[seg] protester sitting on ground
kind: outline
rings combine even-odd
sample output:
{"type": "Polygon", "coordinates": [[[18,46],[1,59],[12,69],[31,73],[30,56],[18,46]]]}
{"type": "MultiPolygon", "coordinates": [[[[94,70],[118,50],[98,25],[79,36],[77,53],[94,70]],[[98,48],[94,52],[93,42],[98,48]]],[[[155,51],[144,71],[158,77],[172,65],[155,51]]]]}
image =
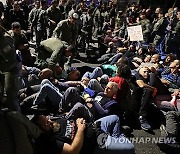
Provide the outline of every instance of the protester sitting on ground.
{"type": "Polygon", "coordinates": [[[117,48],[113,42],[109,42],[108,45],[108,50],[107,48],[106,53],[99,58],[97,60],[98,63],[103,63],[109,60],[109,58],[110,58],[116,54],[117,48]]]}
{"type": "Polygon", "coordinates": [[[63,82],[68,81],[78,81],[80,77],[81,74],[79,70],[75,67],[70,67],[65,70],[64,68],[63,70],[59,67],[58,66],[55,70],[56,74],[57,75],[55,75],[58,80],[63,82]]]}
{"type": "MultiPolygon", "coordinates": [[[[74,105],[75,104],[80,101],[80,94],[78,93],[84,92],[88,94],[89,96],[94,97],[96,93],[94,92],[98,92],[103,91],[102,87],[100,85],[97,80],[93,79],[90,82],[88,78],[84,77],[83,77],[81,81],[75,81],[59,82],[53,83],[48,80],[44,80],[41,82],[41,86],[39,91],[36,96],[34,102],[33,100],[33,105],[40,105],[46,97],[50,100],[52,108],[54,108],[56,112],[57,111],[59,110],[59,112],[67,111],[73,107],[74,105]]],[[[30,103],[31,105],[32,107],[32,103],[30,103]]]]}
{"type": "Polygon", "coordinates": [[[141,88],[140,104],[139,115],[139,119],[141,126],[142,129],[146,130],[150,130],[151,128],[151,127],[147,120],[148,108],[149,104],[152,98],[152,95],[154,98],[155,94],[156,96],[157,90],[156,88],[149,85],[149,81],[150,71],[148,67],[142,67],[144,68],[140,68],[138,72],[135,76],[136,76],[136,81],[137,85],[141,88]]]}
{"type": "Polygon", "coordinates": [[[148,47],[148,55],[152,55],[151,56],[154,54],[157,54],[156,48],[154,44],[152,43],[150,43],[148,47]]]}
{"type": "Polygon", "coordinates": [[[23,65],[22,68],[22,73],[23,77],[22,79],[23,85],[24,87],[22,88],[26,88],[31,86],[40,84],[43,79],[51,79],[53,77],[53,73],[52,70],[48,69],[50,68],[46,68],[42,70],[41,70],[35,67],[28,67],[23,65]]]}
{"type": "Polygon", "coordinates": [[[171,63],[172,62],[176,59],[175,55],[171,54],[170,54],[166,55],[166,56],[163,62],[163,66],[165,67],[169,67],[169,66],[171,63]]]}
{"type": "Polygon", "coordinates": [[[91,72],[87,71],[82,77],[86,77],[90,79],[97,79],[95,80],[99,81],[99,82],[101,86],[103,91],[104,85],[105,87],[109,79],[108,75],[104,74],[101,68],[102,67],[97,67],[91,72]]]}
{"type": "Polygon", "coordinates": [[[179,60],[175,60],[169,65],[170,71],[169,69],[165,70],[161,73],[162,78],[162,82],[170,88],[175,89],[179,88],[180,84],[180,74],[179,76],[180,72],[179,70],[180,66],[180,62],[179,60]]]}
{"type": "Polygon", "coordinates": [[[106,146],[101,150],[106,149],[107,152],[112,150],[113,151],[130,153],[134,153],[134,145],[126,138],[122,135],[120,135],[120,125],[118,116],[112,115],[99,119],[93,123],[86,123],[86,122],[83,118],[79,118],[75,121],[71,121],[63,119],[58,119],[54,121],[50,120],[47,116],[41,115],[36,117],[32,120],[45,132],[41,135],[36,142],[37,147],[40,153],[49,153],[47,154],[54,153],[83,153],[92,154],[96,148],[97,144],[97,137],[102,134],[101,133],[105,134],[109,134],[105,140],[107,142],[111,140],[111,143],[106,147],[106,146]],[[120,144],[118,143],[112,142],[115,139],[121,140],[125,140],[125,142],[120,144]]]}
{"type": "Polygon", "coordinates": [[[39,91],[36,96],[35,100],[33,101],[33,105],[38,105],[42,104],[43,101],[47,96],[50,101],[52,105],[51,105],[53,109],[57,112],[59,110],[61,112],[66,112],[74,106],[74,104],[75,104],[80,101],[80,97],[77,90],[73,87],[69,87],[64,93],[64,94],[48,80],[43,80],[41,84],[41,87],[39,91]]]}
{"type": "Polygon", "coordinates": [[[144,60],[145,56],[147,52],[148,51],[144,48],[139,48],[137,51],[137,52],[134,56],[132,61],[133,63],[136,67],[137,69],[139,67],[144,60]]]}
{"type": "Polygon", "coordinates": [[[125,64],[122,64],[118,65],[116,73],[116,76],[115,77],[111,77],[109,80],[109,81],[114,82],[116,82],[118,85],[118,90],[115,96],[116,101],[117,101],[119,106],[121,106],[118,108],[122,110],[122,106],[124,103],[128,103],[126,102],[127,100],[127,96],[129,88],[127,80],[129,80],[131,76],[131,72],[130,68],[126,65],[125,64]]]}
{"type": "Polygon", "coordinates": [[[112,114],[117,114],[118,112],[117,107],[117,103],[114,99],[113,97],[114,97],[118,90],[118,86],[117,83],[113,82],[108,82],[108,83],[105,88],[103,92],[98,93],[94,98],[90,97],[85,98],[86,104],[86,105],[89,109],[93,115],[95,119],[96,119],[112,114]]]}
{"type": "Polygon", "coordinates": [[[113,36],[112,35],[112,31],[111,30],[107,30],[106,33],[106,35],[104,39],[104,43],[107,45],[110,43],[108,42],[112,42],[113,36]]]}
{"type": "Polygon", "coordinates": [[[124,54],[123,56],[129,58],[127,59],[132,60],[136,52],[136,46],[133,44],[131,44],[128,49],[124,54]]]}
{"type": "MultiPolygon", "coordinates": [[[[22,65],[22,87],[20,88],[24,88],[30,85],[32,85],[36,84],[36,82],[32,81],[33,78],[39,78],[37,77],[41,70],[35,67],[30,67],[22,65]]],[[[37,83],[38,85],[39,83],[40,82],[37,83]]]]}

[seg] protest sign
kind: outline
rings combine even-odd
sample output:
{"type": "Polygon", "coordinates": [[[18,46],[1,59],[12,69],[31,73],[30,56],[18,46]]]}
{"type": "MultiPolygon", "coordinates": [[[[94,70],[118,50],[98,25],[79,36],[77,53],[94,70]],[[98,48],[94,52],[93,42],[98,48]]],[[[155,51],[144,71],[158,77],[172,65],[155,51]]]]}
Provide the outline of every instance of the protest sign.
{"type": "Polygon", "coordinates": [[[143,41],[143,38],[142,29],[141,25],[137,25],[139,26],[135,26],[127,27],[128,35],[130,37],[130,41],[143,41]]]}

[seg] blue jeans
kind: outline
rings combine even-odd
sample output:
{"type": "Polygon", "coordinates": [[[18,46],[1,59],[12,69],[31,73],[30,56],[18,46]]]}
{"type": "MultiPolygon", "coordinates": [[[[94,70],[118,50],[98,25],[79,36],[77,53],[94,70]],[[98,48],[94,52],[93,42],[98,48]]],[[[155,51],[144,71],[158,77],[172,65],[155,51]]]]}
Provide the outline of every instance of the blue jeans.
{"type": "Polygon", "coordinates": [[[47,96],[54,107],[61,112],[65,111],[65,112],[69,110],[69,108],[71,108],[78,102],[80,98],[78,93],[76,89],[72,87],[68,88],[65,92],[64,94],[60,93],[58,88],[53,85],[49,80],[46,79],[41,82],[41,86],[40,90],[37,95],[33,103],[33,105],[38,105],[43,102],[43,101],[47,96]]]}
{"type": "Polygon", "coordinates": [[[115,115],[112,115],[101,118],[94,123],[101,122],[100,129],[107,135],[101,136],[99,136],[103,134],[101,134],[98,136],[97,141],[99,145],[99,148],[96,148],[95,154],[96,153],[113,154],[117,153],[118,154],[122,153],[123,154],[130,154],[134,153],[134,146],[122,133],[120,136],[120,124],[119,117],[115,115]],[[104,138],[105,137],[107,138],[104,138]]]}
{"type": "Polygon", "coordinates": [[[87,72],[83,75],[82,79],[84,77],[86,77],[90,79],[97,79],[97,77],[101,77],[103,74],[103,72],[101,68],[100,67],[96,67],[91,74],[91,72],[87,72]]]}
{"type": "Polygon", "coordinates": [[[99,119],[95,121],[95,123],[100,122],[101,122],[101,126],[100,124],[101,129],[104,133],[108,133],[112,136],[115,137],[119,137],[120,135],[120,124],[119,117],[115,115],[109,115],[111,116],[107,116],[99,119]]]}
{"type": "Polygon", "coordinates": [[[41,104],[46,97],[48,97],[51,102],[53,106],[58,108],[60,102],[63,96],[59,91],[58,88],[55,87],[48,79],[44,79],[41,83],[41,87],[39,92],[38,93],[33,103],[33,105],[37,105],[41,104]]]}

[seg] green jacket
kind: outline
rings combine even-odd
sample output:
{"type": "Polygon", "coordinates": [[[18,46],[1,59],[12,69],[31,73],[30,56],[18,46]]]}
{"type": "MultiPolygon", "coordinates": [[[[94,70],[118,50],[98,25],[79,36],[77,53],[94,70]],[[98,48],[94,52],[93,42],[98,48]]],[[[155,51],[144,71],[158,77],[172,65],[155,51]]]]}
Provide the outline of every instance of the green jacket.
{"type": "Polygon", "coordinates": [[[75,45],[76,39],[77,39],[78,29],[77,24],[74,25],[69,22],[69,19],[65,19],[67,20],[63,20],[59,22],[57,26],[53,32],[53,36],[55,36],[61,40],[66,42],[70,45],[75,45]]]}
{"type": "Polygon", "coordinates": [[[42,47],[43,46],[50,54],[51,52],[51,55],[49,59],[48,60],[48,64],[52,66],[52,65],[56,65],[58,63],[63,61],[64,53],[65,49],[69,46],[68,45],[66,42],[59,40],[61,39],[55,38],[50,38],[48,39],[47,39],[43,41],[40,43],[42,47]]]}

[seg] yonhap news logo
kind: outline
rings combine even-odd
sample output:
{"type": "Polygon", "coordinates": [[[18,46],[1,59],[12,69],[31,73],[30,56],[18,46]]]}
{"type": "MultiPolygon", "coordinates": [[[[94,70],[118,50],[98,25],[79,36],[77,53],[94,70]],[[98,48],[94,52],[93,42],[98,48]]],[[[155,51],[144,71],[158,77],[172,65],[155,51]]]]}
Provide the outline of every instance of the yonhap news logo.
{"type": "Polygon", "coordinates": [[[149,143],[154,144],[171,144],[176,143],[176,138],[174,137],[134,137],[126,138],[125,136],[113,137],[111,136],[107,133],[104,133],[100,134],[97,138],[97,142],[100,148],[106,148],[111,144],[130,144],[128,143],[137,144],[145,144],[149,143]]]}
{"type": "Polygon", "coordinates": [[[104,148],[108,147],[109,144],[110,146],[111,140],[108,140],[108,138],[109,134],[107,133],[101,133],[97,138],[97,142],[100,148],[104,148]]]}
{"type": "Polygon", "coordinates": [[[131,143],[136,144],[144,144],[148,143],[157,144],[171,144],[176,143],[176,137],[131,137],[133,138],[128,138],[131,143]]]}

